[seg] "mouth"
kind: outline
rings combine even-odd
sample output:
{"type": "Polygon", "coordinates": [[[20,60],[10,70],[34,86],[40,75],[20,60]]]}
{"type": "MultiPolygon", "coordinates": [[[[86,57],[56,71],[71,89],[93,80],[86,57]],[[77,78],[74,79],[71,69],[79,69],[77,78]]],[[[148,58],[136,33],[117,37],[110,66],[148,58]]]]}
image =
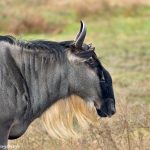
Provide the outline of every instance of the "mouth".
{"type": "Polygon", "coordinates": [[[107,99],[106,99],[104,103],[102,103],[101,107],[96,107],[97,113],[100,117],[110,117],[116,113],[115,103],[114,99],[110,98],[109,98],[107,99]]]}
{"type": "Polygon", "coordinates": [[[100,110],[101,106],[101,105],[98,101],[94,101],[94,105],[96,109],[96,110],[100,110]]]}

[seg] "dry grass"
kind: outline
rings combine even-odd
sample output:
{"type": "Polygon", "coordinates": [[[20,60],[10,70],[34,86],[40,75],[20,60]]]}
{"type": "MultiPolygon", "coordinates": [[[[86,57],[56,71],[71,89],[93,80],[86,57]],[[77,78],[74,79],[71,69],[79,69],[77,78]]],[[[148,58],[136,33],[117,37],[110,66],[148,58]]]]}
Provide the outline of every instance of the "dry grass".
{"type": "Polygon", "coordinates": [[[0,28],[2,32],[7,33],[11,32],[16,34],[27,33],[35,33],[50,33],[50,39],[69,39],[78,28],[78,24],[75,22],[84,16],[88,26],[88,36],[86,40],[95,43],[96,50],[100,55],[104,65],[108,67],[108,65],[113,78],[117,105],[117,113],[112,118],[100,119],[99,123],[99,127],[95,127],[91,126],[87,132],[83,134],[82,138],[74,141],[73,139],[62,141],[56,140],[49,137],[40,119],[35,120],[25,134],[19,139],[8,142],[11,146],[15,145],[21,150],[34,150],[38,149],[47,150],[111,150],[149,150],[150,144],[150,87],[150,68],[149,64],[150,60],[150,46],[149,41],[150,37],[148,33],[150,28],[149,19],[150,14],[146,7],[146,12],[143,12],[143,7],[140,11],[140,15],[136,12],[141,4],[142,3],[150,5],[150,0],[111,0],[105,1],[93,0],[77,1],[65,0],[61,1],[49,0],[27,0],[23,2],[19,0],[7,0],[3,1],[0,1],[0,14],[1,12],[0,21],[0,28]],[[120,12],[116,15],[113,11],[118,8],[113,5],[123,5],[120,12]],[[65,24],[69,24],[73,24],[73,26],[69,27],[65,24]],[[111,15],[105,15],[108,11],[111,15]]]}
{"type": "Polygon", "coordinates": [[[71,15],[70,18],[79,20],[84,17],[94,16],[96,15],[113,14],[115,9],[119,6],[124,7],[124,12],[122,13],[128,16],[129,16],[136,13],[137,8],[142,5],[150,5],[150,4],[149,0],[121,0],[123,1],[115,0],[110,1],[108,0],[86,0],[82,1],[78,0],[74,1],[68,0],[59,1],[51,0],[45,0],[41,1],[37,0],[28,0],[23,2],[23,1],[18,0],[10,1],[12,0],[8,0],[4,1],[0,1],[0,14],[1,12],[0,21],[1,22],[0,27],[1,31],[5,32],[6,33],[18,34],[27,33],[61,33],[63,30],[67,22],[67,18],[71,15]]]}
{"type": "Polygon", "coordinates": [[[23,3],[21,3],[17,0],[13,1],[7,0],[5,1],[1,1],[0,4],[0,14],[1,12],[0,21],[1,22],[0,27],[1,31],[5,32],[6,33],[16,34],[16,35],[24,33],[24,34],[29,33],[56,33],[54,34],[61,32],[64,27],[65,23],[64,21],[60,22],[62,20],[57,21],[56,15],[55,15],[50,18],[49,18],[42,12],[46,12],[47,14],[51,13],[48,11],[50,11],[48,7],[45,5],[46,7],[34,4],[33,2],[31,4],[31,1],[27,1],[23,3]],[[37,9],[33,9],[33,5],[35,5],[35,8],[37,9]]]}
{"type": "Polygon", "coordinates": [[[100,126],[96,128],[91,126],[91,127],[87,133],[84,133],[84,135],[81,139],[77,140],[73,140],[71,139],[67,141],[63,141],[55,140],[49,137],[47,133],[45,131],[39,119],[34,122],[29,128],[27,133],[22,137],[15,141],[9,143],[12,145],[17,145],[19,146],[21,150],[27,150],[25,149],[32,150],[38,149],[49,150],[71,150],[69,149],[76,150],[76,149],[83,150],[104,150],[102,149],[111,150],[123,150],[121,149],[128,150],[148,150],[150,145],[149,141],[150,135],[150,107],[147,105],[137,103],[131,104],[130,102],[130,104],[126,102],[126,98],[127,94],[124,93],[123,95],[118,95],[117,98],[119,98],[117,104],[117,114],[111,118],[105,119],[100,119],[99,125],[100,126]]]}

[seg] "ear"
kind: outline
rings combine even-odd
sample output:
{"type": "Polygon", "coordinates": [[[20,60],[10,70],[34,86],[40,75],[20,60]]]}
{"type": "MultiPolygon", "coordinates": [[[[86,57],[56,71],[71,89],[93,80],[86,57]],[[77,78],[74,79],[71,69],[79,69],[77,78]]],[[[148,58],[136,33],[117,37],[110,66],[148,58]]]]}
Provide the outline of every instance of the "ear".
{"type": "Polygon", "coordinates": [[[75,41],[75,47],[80,49],[80,47],[81,49],[86,35],[86,28],[85,24],[82,20],[80,21],[81,23],[80,31],[77,35],[75,41]]]}

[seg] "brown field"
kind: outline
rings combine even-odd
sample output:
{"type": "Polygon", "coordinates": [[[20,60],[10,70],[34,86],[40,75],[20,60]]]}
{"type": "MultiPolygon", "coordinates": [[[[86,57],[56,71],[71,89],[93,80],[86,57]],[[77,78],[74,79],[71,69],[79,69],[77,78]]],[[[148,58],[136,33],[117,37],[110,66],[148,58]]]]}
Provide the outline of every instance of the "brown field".
{"type": "Polygon", "coordinates": [[[75,141],[72,139],[65,141],[61,141],[50,138],[43,127],[41,123],[40,119],[37,119],[29,128],[25,135],[23,136],[19,139],[15,141],[10,141],[9,145],[14,145],[19,147],[19,149],[24,150],[37,150],[35,149],[42,150],[77,150],[75,149],[82,150],[137,150],[149,150],[150,144],[149,142],[150,138],[150,108],[149,106],[137,103],[132,104],[128,104],[125,102],[126,93],[121,96],[125,98],[122,99],[120,96],[121,102],[118,98],[120,98],[117,96],[117,100],[119,100],[119,102],[117,102],[117,113],[114,117],[106,119],[100,119],[99,126],[98,128],[97,128],[90,126],[89,130],[87,131],[81,139],[75,141]]]}
{"type": "Polygon", "coordinates": [[[20,0],[6,0],[0,2],[0,14],[1,12],[0,21],[1,21],[0,28],[2,32],[15,35],[21,35],[27,33],[55,33],[55,34],[63,32],[68,22],[69,24],[71,20],[79,21],[77,20],[83,19],[87,17],[97,16],[101,15],[102,16],[104,15],[116,13],[116,9],[118,11],[121,6],[122,10],[120,13],[126,16],[128,16],[136,14],[137,12],[138,7],[143,6],[148,6],[150,5],[150,1],[148,0],[86,0],[82,1],[78,0],[74,1],[68,0],[57,1],[53,0],[28,0],[24,1],[20,0]]]}

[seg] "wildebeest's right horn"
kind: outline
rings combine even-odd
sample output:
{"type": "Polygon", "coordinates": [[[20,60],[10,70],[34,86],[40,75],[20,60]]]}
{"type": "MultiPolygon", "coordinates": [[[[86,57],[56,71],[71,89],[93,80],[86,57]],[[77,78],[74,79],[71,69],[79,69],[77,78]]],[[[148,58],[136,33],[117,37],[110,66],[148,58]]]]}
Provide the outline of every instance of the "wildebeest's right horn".
{"type": "Polygon", "coordinates": [[[82,45],[84,41],[86,34],[86,27],[84,22],[82,20],[81,23],[80,31],[77,35],[76,39],[75,40],[75,46],[78,48],[82,48],[82,45]]]}

